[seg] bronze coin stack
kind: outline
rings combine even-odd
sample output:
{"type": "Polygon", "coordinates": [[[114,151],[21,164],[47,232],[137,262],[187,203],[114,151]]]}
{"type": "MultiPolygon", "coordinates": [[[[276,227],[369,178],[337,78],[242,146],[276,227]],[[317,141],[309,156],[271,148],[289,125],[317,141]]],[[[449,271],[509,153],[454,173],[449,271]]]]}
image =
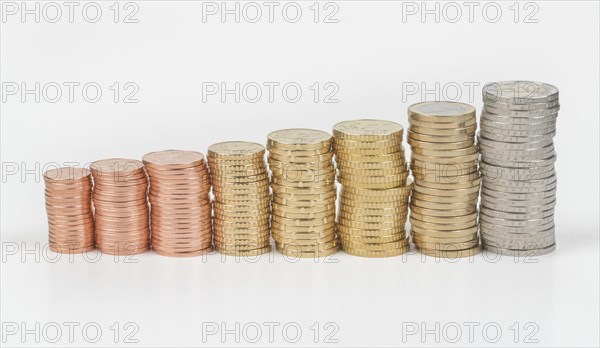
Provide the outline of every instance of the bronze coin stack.
{"type": "Polygon", "coordinates": [[[92,183],[91,174],[88,169],[73,167],[63,167],[49,170],[44,173],[45,189],[45,198],[49,230],[49,249],[55,252],[68,254],[81,253],[95,249],[94,232],[94,217],[92,207],[92,183]]]}
{"type": "Polygon", "coordinates": [[[403,136],[403,127],[395,122],[380,120],[365,119],[340,122],[333,126],[335,155],[338,168],[338,180],[342,186],[338,222],[338,229],[343,250],[349,254],[365,257],[387,257],[401,255],[410,249],[405,227],[408,211],[408,200],[412,184],[407,181],[409,174],[402,144],[403,136]]]}
{"type": "Polygon", "coordinates": [[[335,168],[333,163],[332,136],[326,132],[308,129],[287,129],[273,132],[268,135],[267,149],[269,150],[268,161],[272,176],[272,233],[275,240],[277,250],[285,255],[295,257],[320,257],[334,254],[339,249],[335,228],[335,203],[336,199],[335,168]]]}
{"type": "Polygon", "coordinates": [[[128,255],[140,253],[149,250],[149,211],[147,199],[148,183],[147,175],[142,162],[137,160],[117,158],[95,161],[90,166],[94,182],[94,189],[93,198],[96,221],[96,245],[101,252],[116,255],[128,255]]]}
{"type": "Polygon", "coordinates": [[[208,149],[208,161],[213,187],[214,202],[213,209],[214,244],[217,251],[223,254],[241,256],[262,254],[271,250],[270,241],[270,196],[269,177],[265,160],[265,147],[256,143],[240,141],[229,141],[211,145],[208,149]]]}
{"type": "Polygon", "coordinates": [[[210,197],[210,178],[204,156],[200,153],[191,151],[168,150],[146,154],[142,159],[150,178],[149,200],[151,207],[151,239],[152,249],[160,255],[178,257],[198,256],[212,251],[212,223],[211,219],[212,205],[210,197]]]}
{"type": "Polygon", "coordinates": [[[411,146],[411,168],[414,179],[414,186],[411,198],[411,211],[410,215],[412,238],[418,250],[427,255],[439,257],[467,257],[479,252],[477,205],[480,187],[480,177],[478,167],[479,151],[474,139],[477,126],[475,108],[467,104],[451,102],[424,102],[410,106],[408,110],[409,125],[408,142],[411,146]]]}

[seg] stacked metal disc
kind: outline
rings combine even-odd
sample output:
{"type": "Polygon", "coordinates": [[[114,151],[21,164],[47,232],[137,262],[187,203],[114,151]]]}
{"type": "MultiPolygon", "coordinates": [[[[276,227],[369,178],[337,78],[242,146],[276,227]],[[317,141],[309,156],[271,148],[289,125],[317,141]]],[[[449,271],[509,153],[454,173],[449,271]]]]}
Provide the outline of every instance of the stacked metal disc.
{"type": "Polygon", "coordinates": [[[94,181],[94,189],[93,198],[96,221],[96,243],[101,252],[116,255],[129,255],[143,252],[149,250],[150,241],[149,218],[149,209],[147,200],[148,184],[148,178],[142,162],[137,160],[117,158],[95,161],[90,166],[94,181]]]}
{"type": "Polygon", "coordinates": [[[143,158],[150,180],[149,201],[151,205],[151,241],[153,250],[161,255],[178,257],[195,256],[203,254],[212,250],[212,223],[211,219],[212,207],[210,196],[210,178],[204,156],[200,153],[191,151],[168,150],[146,154],[143,158]]]}
{"type": "Polygon", "coordinates": [[[94,233],[94,219],[92,207],[92,183],[91,174],[86,168],[64,167],[49,170],[44,173],[46,206],[49,228],[49,248],[53,251],[59,253],[82,253],[95,248],[94,233]]]}
{"type": "Polygon", "coordinates": [[[408,142],[411,146],[411,168],[414,178],[414,185],[410,203],[411,211],[410,215],[412,238],[418,250],[425,254],[438,257],[467,257],[479,252],[478,224],[477,219],[477,204],[480,187],[480,178],[478,168],[478,148],[475,143],[476,121],[475,108],[467,104],[448,102],[424,102],[411,105],[408,110],[409,125],[408,142]]]}
{"type": "Polygon", "coordinates": [[[557,182],[554,164],[556,160],[553,138],[556,132],[556,121],[559,109],[558,88],[544,83],[524,81],[507,81],[488,84],[483,89],[484,107],[481,118],[481,127],[479,138],[483,183],[480,213],[481,234],[484,247],[490,251],[502,254],[527,256],[544,254],[555,250],[554,209],[556,201],[557,182]]]}
{"type": "Polygon", "coordinates": [[[308,129],[288,129],[273,132],[268,135],[268,161],[272,174],[272,231],[277,249],[285,255],[296,257],[319,257],[334,254],[338,249],[338,242],[335,229],[335,203],[336,199],[335,168],[333,163],[332,136],[326,132],[308,129]]]}
{"type": "Polygon", "coordinates": [[[208,161],[212,180],[214,197],[213,208],[214,243],[217,251],[230,255],[257,255],[270,251],[270,202],[271,198],[268,173],[265,161],[265,147],[257,143],[238,141],[231,141],[211,145],[208,149],[208,161]]]}
{"type": "Polygon", "coordinates": [[[365,119],[340,122],[333,126],[334,140],[334,148],[338,170],[338,180],[342,186],[341,191],[340,208],[338,216],[338,230],[343,250],[349,254],[366,257],[385,257],[399,255],[409,250],[409,243],[405,227],[408,210],[408,200],[412,184],[407,182],[408,172],[403,145],[403,127],[399,124],[390,121],[365,119]]]}

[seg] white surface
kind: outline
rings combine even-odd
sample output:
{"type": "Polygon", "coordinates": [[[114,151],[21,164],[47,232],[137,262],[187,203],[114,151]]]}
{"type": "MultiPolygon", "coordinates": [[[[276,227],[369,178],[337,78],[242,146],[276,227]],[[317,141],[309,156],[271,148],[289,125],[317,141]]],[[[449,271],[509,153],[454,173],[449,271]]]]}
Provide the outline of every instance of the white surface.
{"type": "MultiPolygon", "coordinates": [[[[414,323],[433,329],[440,322],[440,346],[480,346],[495,335],[492,327],[485,338],[480,327],[498,325],[503,331],[497,346],[514,345],[515,321],[520,325],[518,345],[536,346],[525,342],[525,335],[539,328],[534,337],[540,346],[598,346],[599,313],[598,183],[599,7],[596,1],[538,1],[537,23],[514,23],[513,2],[496,2],[504,11],[498,23],[488,23],[477,10],[471,24],[466,13],[458,24],[411,16],[403,23],[401,2],[338,1],[337,23],[313,23],[312,2],[298,2],[304,13],[299,23],[289,24],[276,14],[274,23],[222,23],[215,15],[202,22],[202,4],[189,1],[138,1],[137,24],[113,23],[112,2],[99,2],[104,14],[97,24],[86,23],[77,11],[72,24],[66,18],[54,25],[11,16],[1,23],[1,71],[2,83],[97,82],[104,93],[99,103],[87,103],[78,93],[70,104],[64,95],[59,103],[20,101],[19,95],[9,97],[1,105],[2,184],[1,189],[1,319],[5,346],[36,345],[47,346],[54,335],[50,330],[36,343],[34,335],[6,335],[13,322],[30,329],[40,322],[40,335],[56,321],[64,330],[56,346],[79,346],[86,342],[78,328],[70,344],[65,322],[96,323],[104,330],[97,346],[115,345],[111,324],[120,322],[119,344],[124,342],[125,322],[136,323],[138,346],[201,346],[236,345],[235,335],[202,337],[212,323],[225,323],[229,329],[259,322],[264,335],[254,344],[249,330],[238,345],[255,346],[270,344],[266,322],[281,323],[274,330],[273,345],[287,345],[280,328],[287,323],[297,323],[303,330],[298,346],[399,346],[436,345],[435,335],[406,335],[414,323]],[[96,263],[78,258],[49,262],[56,255],[39,251],[27,256],[23,249],[45,244],[47,236],[41,170],[49,162],[87,162],[112,156],[138,158],[150,151],[171,148],[204,150],[214,141],[249,140],[264,143],[267,132],[280,128],[305,127],[329,130],[336,121],[353,118],[386,118],[406,125],[406,107],[423,99],[420,94],[403,97],[403,83],[425,87],[462,85],[462,100],[481,108],[480,88],[487,82],[511,79],[539,80],[559,86],[561,106],[555,142],[558,153],[557,251],[532,263],[506,257],[494,263],[481,256],[455,263],[415,255],[378,260],[350,257],[341,253],[329,260],[289,262],[276,253],[255,263],[212,255],[204,259],[170,259],[147,253],[136,257],[137,264],[104,256],[96,263]],[[292,82],[300,84],[304,95],[298,103],[288,103],[278,94],[272,104],[264,97],[259,103],[221,103],[217,95],[202,103],[202,83],[292,82]],[[114,82],[138,84],[138,104],[113,103],[110,87],[114,82]],[[338,86],[337,103],[313,102],[311,84],[333,82],[338,86]],[[454,322],[463,329],[458,343],[452,343],[454,322]],[[326,343],[324,336],[332,331],[337,324],[336,343],[326,343]],[[470,343],[466,322],[478,322],[470,343]],[[319,322],[320,336],[315,344],[313,322],[319,322]],[[24,169],[35,169],[38,162],[40,168],[20,179],[24,169]],[[473,94],[464,86],[475,83],[473,94]]],[[[521,16],[529,12],[521,2],[521,16]]],[[[291,327],[287,339],[295,336],[291,327]]]]}

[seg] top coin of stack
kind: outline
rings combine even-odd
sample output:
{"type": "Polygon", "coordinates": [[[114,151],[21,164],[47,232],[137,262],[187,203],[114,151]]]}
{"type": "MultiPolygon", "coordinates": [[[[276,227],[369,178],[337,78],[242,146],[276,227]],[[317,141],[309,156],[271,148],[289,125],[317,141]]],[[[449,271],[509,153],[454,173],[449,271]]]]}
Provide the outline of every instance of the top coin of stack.
{"type": "Polygon", "coordinates": [[[477,215],[477,203],[480,185],[478,166],[478,149],[475,143],[476,120],[475,108],[467,104],[450,102],[422,102],[410,106],[408,110],[409,123],[408,142],[411,146],[411,169],[415,180],[411,201],[411,212],[410,216],[412,237],[417,249],[427,255],[443,257],[463,257],[470,256],[479,251],[479,245],[477,215]]]}
{"type": "Polygon", "coordinates": [[[349,254],[367,257],[382,257],[399,255],[409,250],[409,245],[405,228],[408,209],[408,199],[412,185],[407,183],[408,171],[402,144],[403,136],[403,127],[399,124],[389,121],[364,119],[340,122],[333,126],[335,155],[339,172],[338,179],[342,186],[341,192],[340,211],[338,215],[338,229],[343,250],[349,254]]]}
{"type": "Polygon", "coordinates": [[[150,178],[149,200],[151,205],[151,243],[154,251],[164,256],[195,256],[203,254],[212,250],[212,222],[211,216],[212,206],[210,198],[210,178],[204,156],[200,153],[192,151],[166,150],[167,151],[154,152],[144,155],[143,160],[150,178]]]}
{"type": "Polygon", "coordinates": [[[335,207],[336,193],[332,146],[332,136],[326,132],[308,129],[287,129],[269,133],[267,148],[269,152],[268,160],[272,175],[272,231],[277,249],[286,255],[297,257],[319,257],[333,254],[339,249],[335,228],[335,207]]]}
{"type": "Polygon", "coordinates": [[[210,169],[215,199],[213,204],[214,216],[214,243],[217,250],[222,253],[232,255],[256,255],[270,251],[270,198],[269,178],[264,157],[265,153],[265,147],[257,143],[238,141],[230,141],[211,145],[208,149],[208,162],[210,169]]]}
{"type": "Polygon", "coordinates": [[[94,182],[94,189],[93,198],[96,222],[96,245],[101,252],[116,255],[128,255],[140,253],[149,250],[149,211],[147,199],[148,179],[142,162],[137,160],[117,158],[95,161],[90,166],[94,182]]]}
{"type": "Polygon", "coordinates": [[[529,256],[549,253],[555,249],[554,209],[556,202],[556,192],[557,180],[554,165],[556,157],[553,141],[556,130],[556,121],[559,109],[558,88],[544,83],[523,81],[507,81],[487,84],[483,90],[484,109],[482,113],[479,140],[481,152],[481,165],[483,181],[480,215],[481,234],[484,248],[500,254],[529,256]]]}
{"type": "Polygon", "coordinates": [[[44,173],[46,206],[49,228],[49,248],[53,251],[59,253],[79,253],[86,252],[95,248],[94,233],[94,218],[92,208],[92,180],[90,171],[83,168],[67,167],[48,170],[44,173]]]}

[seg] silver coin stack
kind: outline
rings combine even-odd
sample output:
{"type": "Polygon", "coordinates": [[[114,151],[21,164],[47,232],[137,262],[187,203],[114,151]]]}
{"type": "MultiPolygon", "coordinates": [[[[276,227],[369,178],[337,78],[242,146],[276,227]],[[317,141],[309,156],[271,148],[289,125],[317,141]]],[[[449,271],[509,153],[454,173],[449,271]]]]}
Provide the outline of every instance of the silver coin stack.
{"type": "Polygon", "coordinates": [[[556,192],[557,180],[554,164],[556,160],[553,138],[556,132],[556,121],[559,109],[558,88],[544,83],[525,81],[506,81],[487,84],[483,89],[483,97],[484,105],[481,117],[479,139],[481,158],[480,166],[482,173],[483,184],[480,205],[480,232],[484,248],[492,252],[504,255],[527,256],[540,255],[552,252],[555,248],[554,208],[556,203],[556,192]]]}

